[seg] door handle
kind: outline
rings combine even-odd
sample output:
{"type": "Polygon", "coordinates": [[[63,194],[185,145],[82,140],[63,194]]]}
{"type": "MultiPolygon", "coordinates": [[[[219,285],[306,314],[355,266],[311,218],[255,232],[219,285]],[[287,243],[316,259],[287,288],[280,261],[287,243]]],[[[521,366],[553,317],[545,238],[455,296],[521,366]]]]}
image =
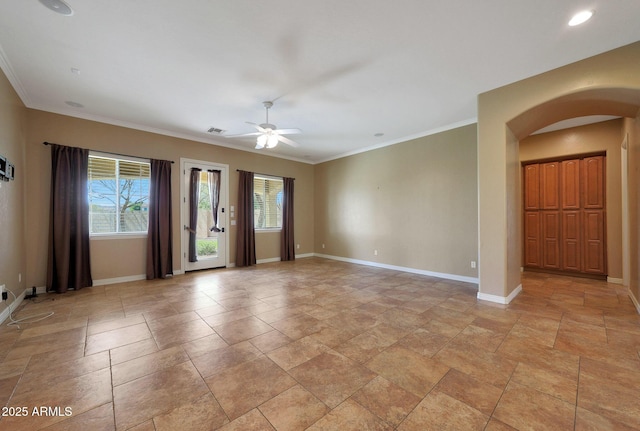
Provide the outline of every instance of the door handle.
{"type": "Polygon", "coordinates": [[[196,231],[185,225],[184,226],[184,230],[186,230],[190,232],[191,233],[195,234],[196,232],[196,231]]]}

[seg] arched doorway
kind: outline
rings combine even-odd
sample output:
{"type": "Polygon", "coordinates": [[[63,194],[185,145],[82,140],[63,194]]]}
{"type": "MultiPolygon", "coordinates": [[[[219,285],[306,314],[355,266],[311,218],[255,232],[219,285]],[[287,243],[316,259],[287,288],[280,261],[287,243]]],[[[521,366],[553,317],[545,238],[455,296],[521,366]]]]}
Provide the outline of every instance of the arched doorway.
{"type": "MultiPolygon", "coordinates": [[[[520,140],[534,131],[554,122],[578,116],[603,114],[632,118],[629,126],[634,132],[630,148],[640,145],[636,132],[640,118],[640,65],[636,60],[640,55],[640,43],[636,43],[482,94],[478,98],[479,113],[478,118],[479,247],[480,270],[478,298],[508,304],[519,292],[522,243],[520,210],[521,206],[519,182],[520,174],[518,155],[520,140]]],[[[639,205],[637,193],[630,190],[630,196],[637,196],[629,203],[631,212],[639,205]]],[[[631,275],[632,285],[640,283],[636,268],[631,275]]],[[[639,255],[632,242],[630,253],[633,261],[639,255]]],[[[631,156],[630,164],[640,163],[640,156],[631,156]]],[[[640,228],[636,224],[630,228],[634,236],[640,228]]],[[[635,298],[640,291],[636,287],[635,298]]]]}
{"type": "Polygon", "coordinates": [[[624,122],[621,117],[605,121],[534,134],[519,140],[519,157],[522,167],[521,197],[523,202],[522,217],[523,265],[525,271],[535,271],[605,279],[613,283],[622,283],[622,187],[621,138],[624,122]]]}

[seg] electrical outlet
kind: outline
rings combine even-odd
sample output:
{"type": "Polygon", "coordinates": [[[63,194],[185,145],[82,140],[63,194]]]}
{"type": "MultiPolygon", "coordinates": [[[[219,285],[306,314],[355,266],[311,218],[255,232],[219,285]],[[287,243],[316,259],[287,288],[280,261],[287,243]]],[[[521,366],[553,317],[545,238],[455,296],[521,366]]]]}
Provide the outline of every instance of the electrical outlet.
{"type": "Polygon", "coordinates": [[[471,268],[474,269],[476,268],[476,261],[471,261],[471,268]]]}
{"type": "Polygon", "coordinates": [[[297,244],[296,247],[296,249],[300,249],[300,244],[297,244]]]}
{"type": "Polygon", "coordinates": [[[322,249],[325,249],[325,245],[323,242],[322,247],[322,249]]]}
{"type": "Polygon", "coordinates": [[[376,250],[378,249],[374,250],[374,255],[377,256],[378,254],[378,250],[376,250]]]}

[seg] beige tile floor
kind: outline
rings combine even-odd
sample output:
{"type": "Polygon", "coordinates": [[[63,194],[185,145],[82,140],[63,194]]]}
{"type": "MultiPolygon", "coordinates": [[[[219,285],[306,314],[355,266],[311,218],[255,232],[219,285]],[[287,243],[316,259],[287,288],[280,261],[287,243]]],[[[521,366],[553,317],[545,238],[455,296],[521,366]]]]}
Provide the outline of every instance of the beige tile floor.
{"type": "Polygon", "coordinates": [[[640,319],[624,288],[601,281],[525,273],[522,293],[507,307],[476,300],[475,285],[309,257],[295,262],[266,264],[251,268],[199,272],[159,281],[145,281],[90,288],[61,295],[44,295],[18,309],[17,318],[51,310],[56,313],[48,320],[16,327],[0,327],[0,430],[337,430],[640,430],[640,319]]]}

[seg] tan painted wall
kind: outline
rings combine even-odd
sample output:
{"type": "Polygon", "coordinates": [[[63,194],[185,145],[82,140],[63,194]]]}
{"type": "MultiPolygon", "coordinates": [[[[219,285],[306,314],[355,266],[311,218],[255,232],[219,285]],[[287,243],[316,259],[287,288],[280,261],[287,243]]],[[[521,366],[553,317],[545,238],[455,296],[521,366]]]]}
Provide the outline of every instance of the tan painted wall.
{"type": "Polygon", "coordinates": [[[622,235],[621,154],[620,148],[623,137],[623,119],[618,119],[585,126],[530,136],[520,141],[520,161],[528,161],[601,151],[606,152],[606,187],[608,277],[622,279],[622,235]]]}
{"type": "MultiPolygon", "coordinates": [[[[15,180],[8,182],[0,182],[0,284],[4,284],[7,288],[17,296],[23,292],[26,286],[25,279],[26,272],[24,238],[25,225],[24,220],[25,211],[23,201],[25,182],[25,176],[24,150],[26,109],[4,75],[0,70],[0,154],[8,159],[15,167],[15,180]],[[18,281],[21,274],[22,280],[18,281]]],[[[13,302],[13,296],[8,293],[8,300],[0,305],[0,312],[5,311],[7,305],[13,302]]]]}
{"type": "Polygon", "coordinates": [[[471,269],[470,262],[477,259],[477,226],[476,125],[464,127],[316,165],[315,178],[315,252],[322,254],[467,277],[477,277],[477,269],[471,269]]]}
{"type": "Polygon", "coordinates": [[[514,220],[515,223],[507,223],[507,240],[506,244],[507,250],[507,285],[516,286],[520,285],[520,263],[521,259],[518,239],[521,237],[522,224],[520,215],[522,211],[522,200],[519,193],[520,187],[520,180],[519,147],[519,143],[517,139],[510,130],[507,130],[507,139],[506,143],[507,161],[506,171],[507,179],[507,192],[508,200],[506,208],[508,220],[514,220]]]}
{"type": "Polygon", "coordinates": [[[640,312],[640,237],[640,128],[640,113],[633,119],[625,119],[624,128],[624,132],[628,134],[628,170],[629,176],[628,180],[629,188],[628,192],[630,245],[630,283],[629,290],[635,301],[636,306],[640,312]]]}
{"type": "MultiPolygon", "coordinates": [[[[26,153],[29,160],[26,200],[27,208],[27,255],[28,285],[44,286],[46,276],[46,255],[50,186],[50,148],[41,144],[45,141],[66,145],[119,153],[142,157],[173,160],[172,185],[174,236],[174,270],[181,270],[180,239],[180,157],[229,165],[229,204],[237,206],[238,169],[295,178],[295,240],[300,246],[296,254],[313,253],[313,203],[313,165],[202,143],[34,110],[27,110],[28,135],[26,145],[26,153]]],[[[91,240],[92,273],[94,280],[100,280],[144,275],[146,253],[145,238],[115,240],[91,240]]],[[[279,234],[261,235],[256,236],[257,259],[279,258],[279,234]]],[[[230,238],[230,264],[235,261],[236,227],[228,226],[230,238]]]]}
{"type": "Polygon", "coordinates": [[[560,120],[583,115],[602,114],[636,117],[638,109],[640,85],[640,41],[627,46],[478,95],[478,153],[479,217],[480,293],[507,298],[516,288],[521,278],[517,275],[519,260],[509,258],[508,254],[515,250],[521,255],[522,245],[521,235],[509,235],[515,231],[519,231],[520,218],[516,216],[520,202],[519,189],[506,186],[512,180],[507,167],[518,162],[517,152],[508,149],[513,139],[521,140],[537,129],[560,120]]]}

